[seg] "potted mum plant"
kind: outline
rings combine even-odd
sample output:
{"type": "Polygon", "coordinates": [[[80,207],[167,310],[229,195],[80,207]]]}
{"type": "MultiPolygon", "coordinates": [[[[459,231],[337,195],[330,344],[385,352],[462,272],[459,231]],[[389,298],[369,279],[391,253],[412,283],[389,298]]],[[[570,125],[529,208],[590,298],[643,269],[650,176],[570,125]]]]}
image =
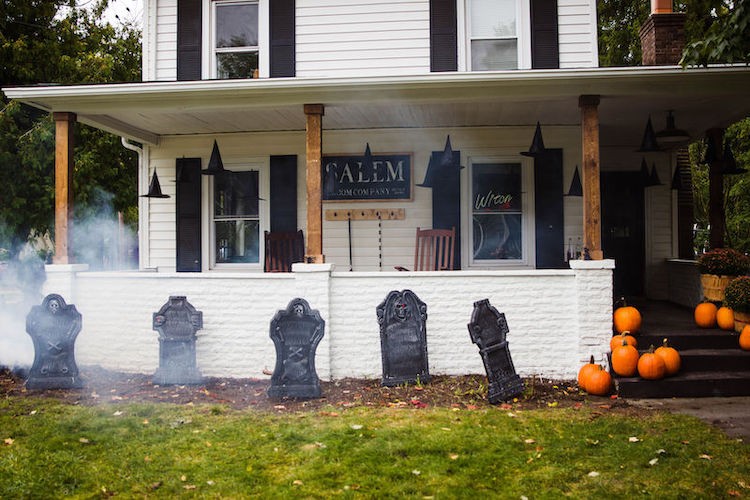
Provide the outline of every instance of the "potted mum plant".
{"type": "Polygon", "coordinates": [[[734,325],[736,332],[741,332],[744,327],[750,323],[750,276],[740,276],[730,281],[725,290],[725,305],[733,310],[735,323],[734,325]]]}
{"type": "Polygon", "coordinates": [[[704,296],[711,301],[724,301],[724,290],[733,278],[747,274],[750,269],[750,257],[730,248],[717,248],[709,251],[699,256],[698,261],[698,267],[701,274],[701,282],[703,289],[704,296]]]}

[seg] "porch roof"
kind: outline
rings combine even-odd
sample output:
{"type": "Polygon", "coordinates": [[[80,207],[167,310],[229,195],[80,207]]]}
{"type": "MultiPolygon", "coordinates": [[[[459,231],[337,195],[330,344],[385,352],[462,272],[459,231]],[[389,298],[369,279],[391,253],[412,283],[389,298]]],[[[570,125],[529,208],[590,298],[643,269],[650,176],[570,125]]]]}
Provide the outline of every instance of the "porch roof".
{"type": "Polygon", "coordinates": [[[158,144],[161,136],[269,131],[302,131],[306,128],[302,104],[321,103],[325,105],[324,130],[348,129],[496,126],[530,126],[539,121],[545,126],[580,124],[579,95],[600,95],[600,147],[638,147],[646,120],[649,114],[657,131],[663,128],[667,110],[674,110],[678,127],[687,131],[694,138],[701,137],[707,128],[725,126],[750,114],[750,68],[725,66],[711,68],[650,67],[455,73],[437,73],[416,76],[344,78],[297,78],[130,83],[87,85],[45,85],[2,89],[8,97],[48,111],[74,112],[81,122],[145,143],[158,144]]]}

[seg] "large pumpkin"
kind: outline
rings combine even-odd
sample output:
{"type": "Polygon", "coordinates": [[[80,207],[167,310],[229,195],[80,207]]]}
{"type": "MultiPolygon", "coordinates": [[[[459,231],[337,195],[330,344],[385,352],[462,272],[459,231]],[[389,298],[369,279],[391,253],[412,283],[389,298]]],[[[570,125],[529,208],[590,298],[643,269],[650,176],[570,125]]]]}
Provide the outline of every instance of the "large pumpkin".
{"type": "Polygon", "coordinates": [[[657,356],[661,357],[665,365],[665,375],[670,376],[676,374],[679,370],[681,366],[681,357],[676,349],[668,345],[666,337],[663,341],[663,345],[658,348],[654,351],[657,356]]]}
{"type": "Polygon", "coordinates": [[[625,377],[631,377],[637,373],[637,366],[639,358],[639,354],[636,348],[624,341],[623,344],[617,347],[612,351],[611,360],[612,369],[617,375],[625,377]]]}
{"type": "Polygon", "coordinates": [[[694,317],[696,325],[701,328],[714,328],[716,325],[717,306],[710,302],[704,302],[697,305],[694,311],[694,317]]]}
{"type": "Polygon", "coordinates": [[[742,350],[750,351],[750,325],[746,325],[741,332],[739,338],[739,345],[742,350]]]}
{"type": "Polygon", "coordinates": [[[640,377],[649,380],[657,380],[662,378],[665,376],[666,370],[665,364],[662,358],[655,353],[652,345],[650,350],[642,355],[640,357],[637,363],[637,370],[640,377]]]}
{"type": "Polygon", "coordinates": [[[595,356],[591,355],[589,363],[583,365],[579,371],[577,380],[580,388],[587,391],[587,382],[591,374],[599,370],[599,365],[594,364],[594,357],[595,356]]]}
{"type": "Polygon", "coordinates": [[[637,342],[636,338],[631,335],[629,331],[625,331],[620,334],[613,336],[610,342],[610,351],[614,351],[615,348],[622,345],[623,341],[636,348],[637,348],[637,342]]]}
{"type": "Polygon", "coordinates": [[[726,306],[722,306],[717,310],[716,317],[716,321],[719,328],[723,330],[734,330],[734,314],[732,309],[726,306]]]}
{"type": "Polygon", "coordinates": [[[642,320],[641,314],[635,307],[627,305],[624,298],[621,298],[622,306],[616,308],[613,314],[613,319],[614,327],[617,333],[621,333],[627,331],[634,335],[638,332],[641,326],[642,320]]]}
{"type": "Polygon", "coordinates": [[[597,369],[589,374],[586,387],[586,391],[590,394],[601,396],[605,396],[609,394],[612,383],[611,375],[600,365],[596,365],[597,369]]]}

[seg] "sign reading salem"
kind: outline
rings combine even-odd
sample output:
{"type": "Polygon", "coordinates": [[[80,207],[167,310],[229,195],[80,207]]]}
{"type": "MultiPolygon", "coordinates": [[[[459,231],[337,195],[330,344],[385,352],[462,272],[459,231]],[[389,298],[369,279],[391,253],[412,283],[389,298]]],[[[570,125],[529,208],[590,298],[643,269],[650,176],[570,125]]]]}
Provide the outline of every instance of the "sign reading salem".
{"type": "Polygon", "coordinates": [[[323,156],[322,161],[322,200],[333,201],[372,200],[411,200],[411,156],[407,154],[395,154],[393,155],[373,155],[371,165],[365,165],[364,156],[323,156]]]}

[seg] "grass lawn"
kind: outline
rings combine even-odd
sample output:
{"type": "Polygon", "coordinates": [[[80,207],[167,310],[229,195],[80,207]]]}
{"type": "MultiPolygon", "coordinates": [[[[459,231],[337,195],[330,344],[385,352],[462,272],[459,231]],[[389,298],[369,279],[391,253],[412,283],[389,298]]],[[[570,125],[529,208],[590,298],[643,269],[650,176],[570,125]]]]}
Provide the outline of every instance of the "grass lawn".
{"type": "Polygon", "coordinates": [[[606,410],[592,406],[522,410],[497,407],[472,410],[452,408],[325,408],[312,411],[279,414],[209,405],[134,404],[72,405],[49,399],[11,396],[0,401],[0,498],[88,498],[115,495],[122,498],[212,497],[217,498],[327,498],[331,497],[496,498],[623,498],[633,496],[664,498],[717,498],[750,496],[750,447],[691,417],[661,413],[606,410]]]}

